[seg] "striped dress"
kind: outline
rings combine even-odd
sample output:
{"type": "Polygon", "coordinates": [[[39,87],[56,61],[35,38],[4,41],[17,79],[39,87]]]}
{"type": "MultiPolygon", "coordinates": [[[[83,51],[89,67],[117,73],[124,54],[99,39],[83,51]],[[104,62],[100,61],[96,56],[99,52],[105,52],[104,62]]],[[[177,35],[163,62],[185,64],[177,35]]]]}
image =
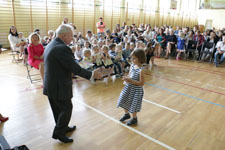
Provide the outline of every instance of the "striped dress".
{"type": "MultiPolygon", "coordinates": [[[[142,103],[142,99],[144,94],[143,86],[138,86],[133,84],[127,83],[126,82],[125,86],[122,91],[119,97],[117,107],[121,107],[127,110],[131,113],[138,112],[140,112],[142,103]]],[[[142,69],[142,68],[135,69],[134,66],[134,64],[132,64],[130,70],[131,68],[130,72],[129,77],[133,79],[134,80],[139,81],[140,77],[140,73],[142,69]]]]}

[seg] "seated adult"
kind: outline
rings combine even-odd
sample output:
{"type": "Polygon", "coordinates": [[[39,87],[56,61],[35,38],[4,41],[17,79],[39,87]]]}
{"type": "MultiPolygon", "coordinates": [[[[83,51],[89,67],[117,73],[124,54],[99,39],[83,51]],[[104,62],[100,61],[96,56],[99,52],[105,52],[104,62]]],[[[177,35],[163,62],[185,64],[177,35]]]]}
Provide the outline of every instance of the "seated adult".
{"type": "Polygon", "coordinates": [[[151,30],[151,26],[147,25],[147,30],[145,31],[144,32],[142,35],[144,38],[146,42],[152,42],[152,41],[154,37],[153,32],[151,30]]]}
{"type": "Polygon", "coordinates": [[[177,43],[177,39],[176,36],[175,36],[172,28],[169,29],[169,34],[167,38],[167,47],[166,54],[165,58],[167,59],[169,54],[171,53],[171,49],[175,50],[174,49],[176,48],[175,45],[177,43]]]}
{"type": "MultiPolygon", "coordinates": [[[[204,48],[202,53],[203,53],[201,57],[201,60],[206,60],[210,57],[214,50],[214,47],[213,47],[209,49],[205,47],[206,48],[204,48]]],[[[210,36],[208,37],[207,38],[207,42],[214,43],[216,45],[215,37],[216,35],[214,32],[210,32],[210,36]]]]}
{"type": "Polygon", "coordinates": [[[224,61],[225,53],[225,35],[223,35],[223,41],[219,41],[217,44],[216,49],[217,47],[217,50],[214,57],[214,61],[216,68],[218,65],[218,60],[217,59],[218,55],[221,55],[221,60],[220,58],[219,64],[220,64],[224,61]]]}
{"type": "Polygon", "coordinates": [[[28,63],[35,68],[40,70],[40,73],[43,80],[44,71],[44,67],[43,58],[44,48],[40,42],[40,38],[38,34],[35,31],[33,34],[32,32],[30,36],[29,37],[30,45],[28,47],[28,63]]]}
{"type": "Polygon", "coordinates": [[[157,34],[155,38],[156,48],[155,46],[156,52],[156,58],[160,58],[161,53],[163,49],[164,47],[165,49],[165,43],[166,39],[165,38],[165,34],[162,32],[164,32],[162,28],[160,28],[159,31],[158,36],[157,34]]]}
{"type": "Polygon", "coordinates": [[[55,37],[55,32],[53,30],[49,30],[48,33],[48,39],[47,44],[51,42],[55,37]]]}
{"type": "Polygon", "coordinates": [[[198,55],[198,61],[200,58],[200,54],[202,45],[204,42],[204,38],[200,31],[198,30],[197,29],[196,34],[194,37],[194,40],[197,41],[197,45],[198,55]]]}
{"type": "MultiPolygon", "coordinates": [[[[21,53],[22,56],[22,52],[25,50],[23,48],[25,47],[22,46],[23,42],[22,44],[19,38],[19,34],[18,36],[17,30],[15,26],[11,26],[9,32],[8,38],[12,51],[17,53],[21,53]]],[[[19,60],[19,54],[17,59],[19,60]]]]}

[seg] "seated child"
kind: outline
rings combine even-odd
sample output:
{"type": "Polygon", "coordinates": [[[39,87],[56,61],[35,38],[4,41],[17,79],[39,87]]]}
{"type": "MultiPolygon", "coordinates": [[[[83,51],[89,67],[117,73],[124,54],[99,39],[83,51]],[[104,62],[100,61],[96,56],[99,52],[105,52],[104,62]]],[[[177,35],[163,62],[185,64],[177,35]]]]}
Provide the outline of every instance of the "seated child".
{"type": "Polygon", "coordinates": [[[94,64],[94,68],[98,68],[103,66],[101,57],[101,53],[99,51],[99,47],[97,46],[93,46],[92,51],[92,57],[94,64]]]}
{"type": "Polygon", "coordinates": [[[27,51],[24,51],[25,48],[27,48],[27,42],[26,38],[23,37],[23,33],[21,32],[19,32],[19,36],[20,50],[20,57],[24,56],[23,61],[24,65],[26,63],[28,59],[28,55],[27,51]]]}
{"type": "Polygon", "coordinates": [[[108,46],[104,45],[102,48],[102,54],[103,64],[106,70],[106,74],[107,74],[109,79],[110,76],[113,72],[114,67],[112,66],[114,66],[110,56],[109,55],[108,50],[109,52],[109,50],[108,46]]]}
{"type": "Polygon", "coordinates": [[[44,36],[42,43],[43,46],[46,47],[48,43],[49,39],[49,37],[48,36],[44,36]]]}
{"type": "Polygon", "coordinates": [[[180,60],[181,58],[180,59],[180,54],[185,52],[185,36],[183,32],[181,32],[183,31],[179,32],[179,36],[177,42],[178,40],[177,47],[177,55],[176,60],[180,60]]]}
{"type": "Polygon", "coordinates": [[[78,43],[76,46],[76,50],[74,54],[75,54],[75,58],[77,62],[80,62],[82,60],[83,56],[82,57],[83,52],[82,51],[81,44],[78,43]]]}
{"type": "Polygon", "coordinates": [[[93,60],[91,56],[91,50],[89,49],[87,49],[83,51],[83,58],[81,62],[79,64],[84,68],[89,70],[93,70],[93,64],[94,66],[93,61],[93,60]]]}
{"type": "Polygon", "coordinates": [[[118,60],[116,59],[117,55],[115,51],[115,49],[116,45],[114,44],[110,44],[109,47],[110,51],[109,49],[109,54],[113,62],[114,66],[114,71],[116,75],[117,78],[118,76],[118,78],[123,75],[122,72],[122,68],[118,60]]]}
{"type": "Polygon", "coordinates": [[[146,59],[146,64],[149,65],[150,64],[150,60],[151,60],[152,66],[156,66],[156,64],[154,62],[154,49],[152,47],[152,43],[150,42],[148,42],[144,50],[145,51],[146,59]]]}
{"type": "Polygon", "coordinates": [[[125,64],[123,60],[123,54],[122,56],[123,52],[122,49],[122,45],[119,44],[117,45],[115,50],[116,54],[115,60],[121,65],[121,69],[124,70],[123,67],[124,69],[125,64]]]}

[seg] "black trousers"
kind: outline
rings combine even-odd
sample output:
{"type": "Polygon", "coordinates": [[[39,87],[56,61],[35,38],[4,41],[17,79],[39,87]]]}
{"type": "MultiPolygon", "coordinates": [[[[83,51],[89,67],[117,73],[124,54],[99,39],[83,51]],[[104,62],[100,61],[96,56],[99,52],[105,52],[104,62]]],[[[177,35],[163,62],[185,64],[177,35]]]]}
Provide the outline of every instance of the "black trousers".
{"type": "Polygon", "coordinates": [[[61,135],[65,135],[65,130],[68,126],[69,122],[71,118],[72,110],[73,106],[71,100],[72,99],[56,99],[48,98],[50,103],[51,108],[53,113],[54,119],[56,124],[54,129],[53,134],[61,135]]]}

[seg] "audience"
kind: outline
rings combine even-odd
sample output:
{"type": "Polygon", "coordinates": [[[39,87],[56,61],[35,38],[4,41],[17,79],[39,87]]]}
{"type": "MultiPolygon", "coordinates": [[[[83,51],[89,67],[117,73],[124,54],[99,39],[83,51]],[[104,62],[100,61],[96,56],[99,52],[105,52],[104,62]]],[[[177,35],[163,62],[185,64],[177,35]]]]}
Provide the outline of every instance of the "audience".
{"type": "MultiPolygon", "coordinates": [[[[178,26],[174,32],[171,26],[163,25],[165,26],[159,27],[155,26],[154,28],[149,24],[140,24],[139,28],[133,23],[130,27],[124,22],[121,27],[119,23],[112,29],[112,33],[109,29],[104,30],[106,27],[102,17],[100,17],[96,25],[98,31],[97,32],[98,36],[94,35],[92,31],[88,30],[84,38],[81,32],[73,32],[74,38],[72,42],[68,45],[74,54],[75,61],[80,62],[86,62],[93,63],[93,68],[99,68],[109,76],[114,73],[118,79],[125,73],[129,71],[130,61],[130,55],[133,50],[139,48],[144,50],[146,55],[146,64],[149,65],[151,60],[151,66],[157,66],[154,62],[154,55],[156,58],[163,57],[168,58],[171,53],[175,56],[177,60],[181,60],[181,53],[185,53],[188,41],[193,40],[197,41],[197,46],[198,60],[207,60],[210,58],[214,57],[215,66],[223,62],[224,56],[224,42],[223,38],[224,30],[207,30],[202,34],[195,25],[192,29],[188,27],[182,27],[178,26]],[[201,49],[205,41],[214,43],[215,48],[207,49],[208,48],[201,49]],[[217,60],[219,55],[221,58],[219,62],[217,60]]],[[[28,61],[30,65],[39,70],[43,80],[43,56],[42,56],[44,49],[55,37],[55,33],[53,30],[49,30],[47,35],[41,41],[40,30],[35,28],[35,32],[30,35],[28,50],[28,61]]],[[[24,56],[24,64],[27,60],[26,55],[23,54],[25,48],[25,54],[27,54],[26,50],[27,40],[23,37],[22,33],[17,33],[16,27],[11,26],[8,38],[10,42],[12,49],[19,52],[20,56],[24,56]]],[[[64,17],[62,24],[69,24],[76,29],[76,27],[73,23],[69,23],[68,18],[64,17]]]]}

